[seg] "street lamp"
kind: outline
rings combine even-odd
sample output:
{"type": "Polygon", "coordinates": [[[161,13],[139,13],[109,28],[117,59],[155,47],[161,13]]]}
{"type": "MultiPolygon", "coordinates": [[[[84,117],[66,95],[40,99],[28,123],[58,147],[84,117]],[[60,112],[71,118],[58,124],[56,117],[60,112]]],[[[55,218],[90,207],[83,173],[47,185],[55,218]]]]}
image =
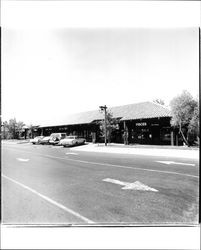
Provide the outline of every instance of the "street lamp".
{"type": "Polygon", "coordinates": [[[107,127],[106,123],[107,113],[107,106],[105,105],[103,106],[99,106],[100,110],[103,111],[104,111],[105,117],[104,121],[105,133],[105,146],[107,146],[107,127]]]}

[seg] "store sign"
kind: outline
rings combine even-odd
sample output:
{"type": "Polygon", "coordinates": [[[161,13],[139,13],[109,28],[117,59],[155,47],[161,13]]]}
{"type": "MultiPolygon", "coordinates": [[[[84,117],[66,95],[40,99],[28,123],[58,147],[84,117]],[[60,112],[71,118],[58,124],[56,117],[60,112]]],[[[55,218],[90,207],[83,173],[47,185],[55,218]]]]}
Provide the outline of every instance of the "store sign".
{"type": "Polygon", "coordinates": [[[136,126],[147,126],[147,123],[146,122],[142,122],[140,123],[136,123],[136,126]]]}

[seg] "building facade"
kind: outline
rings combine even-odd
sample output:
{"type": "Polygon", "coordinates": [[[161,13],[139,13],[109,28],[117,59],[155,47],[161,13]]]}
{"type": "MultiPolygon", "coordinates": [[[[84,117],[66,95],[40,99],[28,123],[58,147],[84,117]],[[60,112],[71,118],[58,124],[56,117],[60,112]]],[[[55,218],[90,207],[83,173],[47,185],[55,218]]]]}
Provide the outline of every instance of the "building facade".
{"type": "MultiPolygon", "coordinates": [[[[107,109],[118,122],[111,134],[111,142],[117,143],[132,144],[168,145],[180,145],[181,141],[176,130],[171,125],[171,114],[169,110],[163,106],[152,102],[145,102],[141,103],[131,104],[107,109]]],[[[95,111],[88,111],[65,117],[63,121],[54,121],[40,125],[37,129],[37,134],[47,136],[53,133],[60,132],[64,132],[68,135],[76,135],[85,138],[89,142],[103,142],[104,140],[100,128],[100,121],[104,119],[104,114],[100,113],[98,109],[95,111]]]]}

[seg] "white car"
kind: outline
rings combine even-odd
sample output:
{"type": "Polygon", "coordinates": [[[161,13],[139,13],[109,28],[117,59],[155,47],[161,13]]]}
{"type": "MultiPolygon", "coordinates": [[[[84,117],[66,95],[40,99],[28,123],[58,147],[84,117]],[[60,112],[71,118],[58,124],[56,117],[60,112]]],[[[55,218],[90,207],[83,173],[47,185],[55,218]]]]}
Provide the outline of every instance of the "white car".
{"type": "Polygon", "coordinates": [[[66,138],[61,140],[60,141],[59,145],[61,145],[65,147],[70,146],[74,146],[81,145],[85,144],[86,140],[84,138],[80,138],[77,136],[66,136],[66,138]]]}
{"type": "Polygon", "coordinates": [[[55,145],[59,145],[60,140],[65,138],[66,137],[66,133],[54,133],[50,135],[51,139],[49,141],[50,144],[55,145]]]}
{"type": "Polygon", "coordinates": [[[40,144],[45,145],[49,144],[49,140],[52,138],[49,136],[44,137],[42,140],[39,141],[40,144]]]}
{"type": "Polygon", "coordinates": [[[43,136],[38,136],[33,139],[30,139],[30,143],[35,144],[41,143],[39,142],[45,137],[43,136]]]}

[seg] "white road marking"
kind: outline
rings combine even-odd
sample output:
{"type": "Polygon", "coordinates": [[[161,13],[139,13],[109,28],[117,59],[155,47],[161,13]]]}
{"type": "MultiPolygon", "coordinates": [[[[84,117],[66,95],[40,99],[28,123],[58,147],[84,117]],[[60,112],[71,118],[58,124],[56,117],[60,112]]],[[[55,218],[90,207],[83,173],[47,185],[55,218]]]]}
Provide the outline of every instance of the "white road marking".
{"type": "Polygon", "coordinates": [[[29,160],[30,159],[17,158],[15,158],[19,161],[24,162],[28,162],[29,160]]]}
{"type": "MultiPolygon", "coordinates": [[[[178,175],[191,177],[195,178],[199,178],[199,176],[190,175],[188,174],[184,174],[176,172],[168,171],[163,171],[151,169],[140,168],[136,167],[131,167],[127,166],[117,165],[106,163],[102,163],[92,162],[80,160],[71,159],[67,159],[65,160],[70,160],[72,161],[85,163],[89,164],[93,164],[105,166],[109,166],[119,168],[131,169],[136,170],[152,172],[164,173],[165,174],[173,174],[178,175]]],[[[64,157],[63,159],[65,159],[64,157]]]]}
{"type": "Polygon", "coordinates": [[[69,153],[64,153],[67,155],[78,155],[78,153],[71,152],[69,153]]]}
{"type": "Polygon", "coordinates": [[[171,161],[155,161],[157,162],[169,165],[171,164],[182,165],[195,166],[195,164],[188,163],[184,163],[171,161]]]}
{"type": "Polygon", "coordinates": [[[112,183],[124,186],[123,188],[122,186],[122,189],[131,190],[149,191],[157,192],[159,191],[155,189],[143,184],[144,183],[142,183],[138,181],[134,182],[135,183],[123,182],[118,180],[107,178],[105,179],[103,179],[103,181],[112,183]]]}
{"type": "MultiPolygon", "coordinates": [[[[192,175],[186,174],[170,171],[164,171],[152,169],[141,168],[135,167],[131,167],[127,166],[117,165],[106,163],[91,162],[82,160],[72,159],[71,159],[66,156],[65,158],[63,157],[58,157],[50,155],[42,154],[38,153],[34,153],[36,155],[47,157],[55,159],[69,160],[70,161],[78,162],[90,164],[100,165],[105,166],[109,166],[118,168],[122,168],[136,170],[142,171],[155,172],[167,174],[172,174],[177,175],[190,177],[195,178],[199,178],[199,176],[192,175]]],[[[20,149],[16,149],[10,148],[16,151],[24,152],[28,153],[33,154],[33,152],[29,151],[25,151],[20,149]]]]}
{"type": "Polygon", "coordinates": [[[90,220],[87,218],[72,210],[57,202],[44,195],[29,187],[9,177],[2,174],[2,178],[3,177],[20,186],[27,190],[28,190],[38,196],[42,198],[48,202],[63,210],[67,212],[84,221],[84,222],[91,223],[95,223],[91,220],[90,220]]]}

